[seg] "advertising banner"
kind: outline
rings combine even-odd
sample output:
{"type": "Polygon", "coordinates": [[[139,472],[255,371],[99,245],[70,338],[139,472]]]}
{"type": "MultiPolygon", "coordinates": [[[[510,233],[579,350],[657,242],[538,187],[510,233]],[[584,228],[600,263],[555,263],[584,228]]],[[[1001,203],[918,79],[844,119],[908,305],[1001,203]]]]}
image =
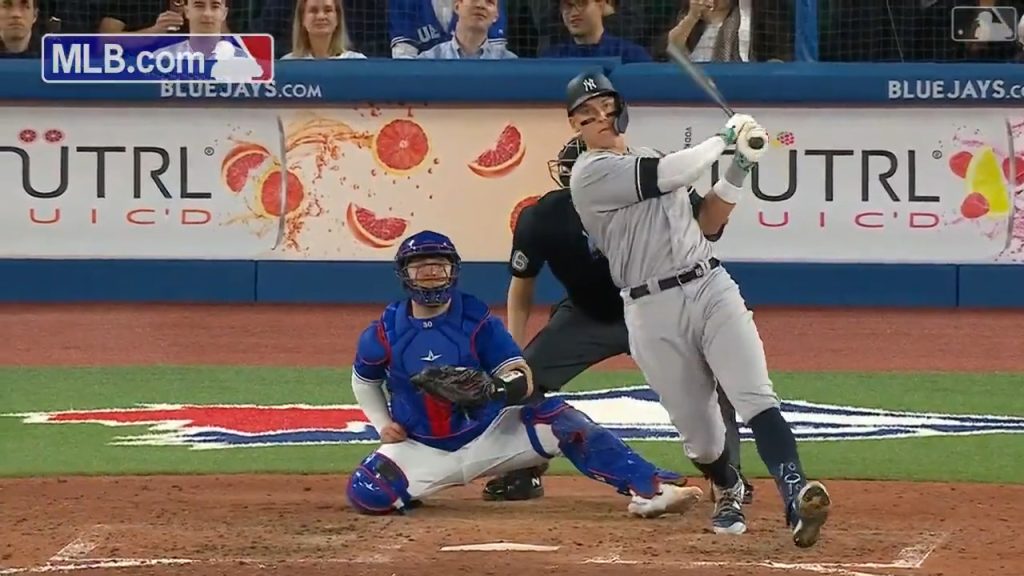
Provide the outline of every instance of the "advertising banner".
{"type": "MultiPolygon", "coordinates": [[[[561,108],[415,107],[280,110],[257,108],[82,109],[0,108],[0,163],[7,202],[0,216],[0,257],[331,260],[390,261],[398,242],[418,230],[433,229],[450,235],[468,261],[503,261],[508,257],[513,222],[521,210],[554,186],[547,168],[571,133],[561,108]],[[288,188],[281,208],[282,183],[288,188]]],[[[748,195],[740,202],[717,249],[722,259],[747,261],[999,263],[1024,262],[1024,116],[1012,117],[1017,161],[1011,162],[1004,110],[838,109],[752,109],[771,134],[770,149],[747,183],[748,195]]],[[[628,143],[670,151],[691,146],[719,130],[725,119],[715,108],[632,107],[628,143]]],[[[724,159],[696,183],[705,192],[724,169],[724,159]]]]}
{"type": "Polygon", "coordinates": [[[0,220],[0,257],[85,258],[240,258],[327,260],[390,260],[399,241],[418,230],[433,229],[450,235],[467,261],[504,261],[510,248],[512,220],[523,207],[554,186],[546,164],[572,135],[563,113],[557,109],[448,109],[371,107],[280,112],[284,134],[278,130],[278,112],[264,109],[81,109],[58,111],[51,109],[0,109],[0,164],[9,203],[0,220]],[[282,171],[288,187],[281,215],[282,171]],[[283,216],[284,240],[275,247],[283,216]]]}
{"type": "MultiPolygon", "coordinates": [[[[1024,262],[1024,116],[1011,117],[1016,161],[1010,159],[1011,145],[1003,111],[976,109],[954,111],[934,109],[808,109],[754,109],[749,111],[771,134],[770,148],[746,184],[749,194],[739,203],[717,248],[721,257],[730,260],[842,262],[928,262],[933,263],[1024,262]]],[[[669,152],[694,145],[718,131],[725,122],[719,110],[658,107],[632,107],[629,142],[669,152]]],[[[704,194],[725,168],[726,158],[696,185],[704,194]]]]}

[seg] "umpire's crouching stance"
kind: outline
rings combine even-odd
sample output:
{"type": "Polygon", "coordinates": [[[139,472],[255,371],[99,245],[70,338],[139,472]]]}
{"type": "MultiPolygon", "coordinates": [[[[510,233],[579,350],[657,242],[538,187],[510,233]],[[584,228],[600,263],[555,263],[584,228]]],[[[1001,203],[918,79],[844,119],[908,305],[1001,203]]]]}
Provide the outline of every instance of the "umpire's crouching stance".
{"type": "MultiPolygon", "coordinates": [[[[574,138],[563,147],[557,160],[548,161],[551,176],[560,187],[544,195],[538,203],[522,212],[516,225],[509,265],[512,276],[507,298],[509,332],[521,347],[526,342],[526,328],[532,306],[536,279],[546,262],[565,289],[568,296],[554,307],[547,325],[524,348],[524,356],[533,373],[535,388],[539,394],[558,391],[584,370],[608,358],[629,353],[629,344],[621,297],[610,276],[607,259],[593,248],[586,235],[579,217],[572,204],[569,182],[573,164],[584,148],[581,140],[574,138]]],[[[543,496],[542,468],[529,468],[494,478],[486,484],[483,494],[485,500],[526,500],[543,496]]],[[[719,393],[719,399],[727,432],[727,440],[734,467],[739,470],[740,442],[735,411],[724,393],[719,393]]],[[[702,197],[694,191],[690,197],[695,214],[699,209],[702,197]]],[[[747,483],[745,502],[750,503],[754,489],[747,483]]],[[[710,240],[718,240],[720,232],[710,240]]]]}

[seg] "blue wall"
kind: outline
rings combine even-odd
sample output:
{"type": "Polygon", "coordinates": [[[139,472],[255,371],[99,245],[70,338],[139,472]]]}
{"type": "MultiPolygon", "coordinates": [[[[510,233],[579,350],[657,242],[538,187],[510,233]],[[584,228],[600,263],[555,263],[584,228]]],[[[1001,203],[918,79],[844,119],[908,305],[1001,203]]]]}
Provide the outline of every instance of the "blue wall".
{"type": "MultiPolygon", "coordinates": [[[[180,261],[96,260],[0,260],[0,302],[99,302],[330,303],[362,304],[380,302],[401,296],[399,285],[390,264],[362,262],[180,261]]],[[[1024,266],[972,265],[794,264],[726,263],[751,306],[923,307],[1024,308],[1024,266]]],[[[468,263],[463,271],[462,286],[493,304],[504,303],[509,276],[503,263],[468,263]]],[[[555,303],[563,292],[546,270],[539,283],[538,304],[555,303]]]]}
{"type": "MultiPolygon", "coordinates": [[[[393,103],[420,102],[443,105],[506,104],[561,104],[566,81],[586,67],[603,67],[632,104],[708,105],[707,97],[672,64],[618,64],[615,60],[474,62],[470,61],[299,61],[277,62],[277,84],[305,84],[316,88],[314,96],[301,99],[248,91],[226,95],[182,94],[153,85],[47,85],[39,79],[39,62],[0,61],[0,103],[41,105],[202,106],[272,105],[278,107],[319,106],[357,102],[393,103]]],[[[316,302],[359,303],[378,302],[399,296],[397,281],[388,263],[345,262],[50,260],[0,260],[0,302],[104,301],[163,302],[316,302]]],[[[730,64],[705,66],[727,98],[736,104],[820,106],[989,106],[1019,109],[1024,99],[1024,66],[1009,64],[730,64]],[[968,82],[979,89],[965,92],[957,90],[968,82]]],[[[1024,307],[1024,266],[774,264],[728,263],[751,306],[781,305],[800,306],[1024,307]]],[[[466,266],[462,285],[493,303],[503,302],[509,276],[503,263],[474,263],[466,266]]],[[[560,298],[560,288],[546,273],[540,285],[539,302],[548,304],[560,298]]]]}

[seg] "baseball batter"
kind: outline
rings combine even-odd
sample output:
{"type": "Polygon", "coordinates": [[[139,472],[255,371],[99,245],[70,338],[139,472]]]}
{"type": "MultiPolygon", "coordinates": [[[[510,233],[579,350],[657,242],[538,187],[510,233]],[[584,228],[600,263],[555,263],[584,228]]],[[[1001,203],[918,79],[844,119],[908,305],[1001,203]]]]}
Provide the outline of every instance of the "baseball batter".
{"type": "Polygon", "coordinates": [[[585,228],[599,250],[608,257],[611,276],[621,290],[631,354],[659,398],[680,434],[686,454],[712,482],[717,498],[711,525],[716,533],[740,534],[747,530],[742,505],[744,487],[737,471],[731,466],[716,391],[716,379],[742,419],[752,430],[760,457],[776,480],[795,545],[803,548],[816,544],[832,503],[823,483],[806,479],[792,431],[783,417],[768,371],[762,341],[736,283],[714,255],[713,247],[705,236],[719,231],[742,196],[745,179],[765,150],[752,148],[747,141],[756,136],[768,141],[766,131],[749,115],[734,115],[716,135],[691,148],[664,155],[648,149],[627,147],[624,136],[629,121],[627,105],[607,77],[599,73],[582,73],[567,85],[567,107],[571,126],[580,134],[589,149],[577,159],[570,178],[571,198],[585,228]],[[688,197],[692,185],[733,144],[736,152],[722,179],[706,195],[698,217],[694,217],[688,197]]]}
{"type": "MultiPolygon", "coordinates": [[[[550,176],[560,187],[545,194],[538,203],[524,210],[516,222],[508,266],[511,276],[507,299],[508,329],[518,344],[524,348],[524,356],[532,372],[537,396],[558,391],[585,370],[606,359],[629,353],[629,342],[619,290],[610,276],[607,259],[592,246],[573,205],[568,184],[572,167],[586,146],[575,136],[559,152],[557,160],[548,161],[550,176]],[[526,328],[530,318],[536,281],[546,264],[563,287],[567,296],[553,308],[547,323],[533,339],[528,341],[526,328]]],[[[543,496],[542,467],[513,472],[494,478],[485,485],[483,495],[486,500],[524,500],[543,496]]],[[[733,466],[740,472],[740,440],[735,411],[725,394],[719,396],[733,466]]],[[[694,191],[689,196],[694,214],[698,214],[704,198],[694,191]]],[[[744,504],[753,500],[753,487],[745,481],[744,504]]],[[[720,233],[706,236],[713,241],[721,237],[720,233]]]]}
{"type": "Polygon", "coordinates": [[[428,496],[447,487],[464,485],[477,478],[544,463],[560,454],[566,456],[583,474],[613,486],[619,493],[632,497],[626,509],[634,516],[649,518],[688,511],[702,496],[700,488],[683,486],[686,480],[678,474],[660,469],[641,457],[613,434],[561,399],[550,399],[528,406],[516,405],[532,393],[532,375],[511,335],[481,300],[456,290],[461,260],[449,237],[426,230],[410,236],[399,247],[394,261],[408,298],[393,303],[360,335],[351,381],[357,401],[380,436],[383,445],[360,463],[348,483],[347,496],[351,505],[361,513],[380,514],[406,510],[428,496]]]}

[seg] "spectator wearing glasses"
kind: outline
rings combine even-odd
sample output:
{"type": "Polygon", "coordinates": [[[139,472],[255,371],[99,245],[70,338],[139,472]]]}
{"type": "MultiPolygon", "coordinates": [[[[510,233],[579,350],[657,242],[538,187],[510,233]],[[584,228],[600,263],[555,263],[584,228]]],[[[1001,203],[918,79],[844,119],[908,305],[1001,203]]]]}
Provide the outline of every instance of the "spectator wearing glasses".
{"type": "Polygon", "coordinates": [[[452,39],[437,45],[418,55],[420,59],[483,59],[487,60],[514,59],[518,56],[507,49],[505,45],[488,43],[488,32],[499,17],[497,0],[455,0],[454,7],[457,17],[457,21],[452,39]]]}
{"type": "Polygon", "coordinates": [[[284,55],[281,59],[364,59],[366,55],[349,50],[349,38],[346,27],[344,9],[340,0],[298,0],[295,9],[292,36],[292,51],[284,55]]]}
{"type": "Polygon", "coordinates": [[[33,27],[38,17],[38,10],[33,0],[0,0],[0,57],[7,58],[34,58],[39,56],[39,39],[33,32],[33,27]]]}
{"type": "MultiPolygon", "coordinates": [[[[451,40],[457,24],[458,15],[454,6],[460,0],[389,0],[387,4],[388,29],[391,41],[392,58],[413,58],[434,46],[451,40]]],[[[488,30],[487,44],[506,45],[505,31],[507,26],[504,4],[498,6],[498,17],[488,30]]]]}
{"type": "Polygon", "coordinates": [[[604,19],[614,13],[614,8],[608,0],[560,0],[559,5],[562,21],[572,40],[568,42],[554,45],[541,52],[540,57],[548,58],[621,57],[623,63],[648,62],[652,60],[648,52],[638,45],[628,40],[608,34],[605,27],[604,19]]]}

